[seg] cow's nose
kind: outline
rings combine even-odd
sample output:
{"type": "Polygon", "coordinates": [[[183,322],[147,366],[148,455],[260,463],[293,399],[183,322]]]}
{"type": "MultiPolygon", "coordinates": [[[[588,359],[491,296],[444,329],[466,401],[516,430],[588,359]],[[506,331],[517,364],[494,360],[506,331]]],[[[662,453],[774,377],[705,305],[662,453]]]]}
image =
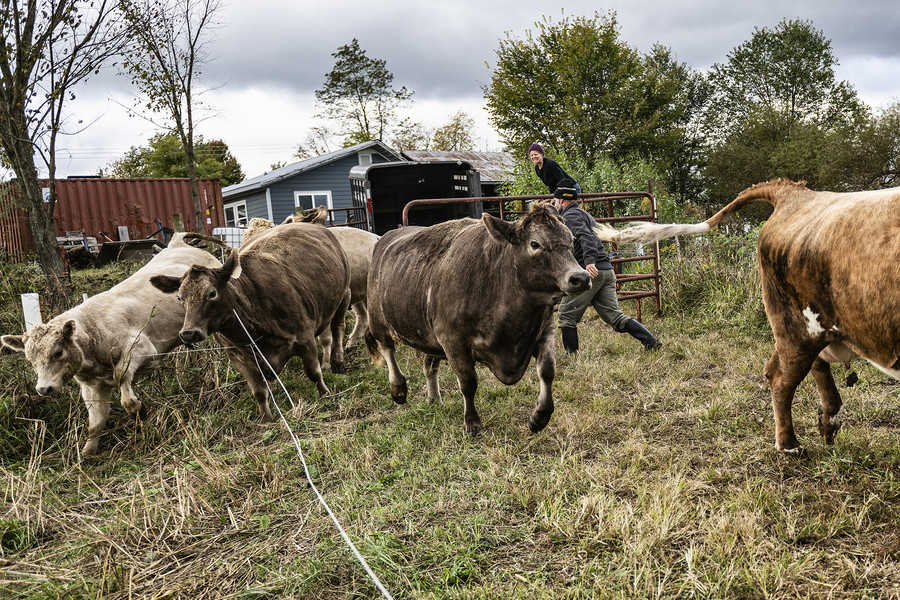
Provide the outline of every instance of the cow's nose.
{"type": "Polygon", "coordinates": [[[54,395],[58,389],[53,385],[45,385],[43,386],[37,386],[36,389],[39,395],[44,396],[54,395]]]}
{"type": "Polygon", "coordinates": [[[570,276],[569,283],[574,290],[581,291],[589,290],[591,277],[587,271],[580,271],[570,276]]]}
{"type": "Polygon", "coordinates": [[[201,331],[197,329],[185,329],[180,332],[180,337],[185,344],[189,344],[198,343],[203,341],[204,337],[201,331]]]}

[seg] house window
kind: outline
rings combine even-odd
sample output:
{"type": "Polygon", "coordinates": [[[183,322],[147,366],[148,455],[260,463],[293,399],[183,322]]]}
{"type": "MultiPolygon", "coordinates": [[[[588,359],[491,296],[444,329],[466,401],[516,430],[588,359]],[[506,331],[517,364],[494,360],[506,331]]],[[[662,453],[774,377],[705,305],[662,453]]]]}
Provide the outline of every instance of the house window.
{"type": "Polygon", "coordinates": [[[225,221],[226,226],[233,227],[246,227],[248,223],[246,202],[239,202],[237,203],[224,205],[225,221]]]}
{"type": "Polygon", "coordinates": [[[332,201],[331,191],[316,191],[310,192],[304,191],[294,192],[295,202],[295,207],[307,211],[322,205],[326,206],[329,209],[333,208],[332,201]]]}
{"type": "Polygon", "coordinates": [[[373,163],[373,158],[371,153],[359,153],[359,165],[369,165],[373,163]]]}

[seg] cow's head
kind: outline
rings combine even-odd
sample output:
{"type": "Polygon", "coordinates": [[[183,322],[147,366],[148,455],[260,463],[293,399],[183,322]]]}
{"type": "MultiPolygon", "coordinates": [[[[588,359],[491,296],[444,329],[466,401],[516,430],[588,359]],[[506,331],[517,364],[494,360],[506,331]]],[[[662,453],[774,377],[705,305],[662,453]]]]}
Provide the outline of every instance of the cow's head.
{"type": "Polygon", "coordinates": [[[521,219],[515,222],[507,222],[485,213],[482,219],[492,238],[498,243],[508,245],[512,249],[517,278],[527,291],[544,292],[556,295],[581,293],[590,288],[590,275],[579,266],[573,255],[574,241],[571,233],[550,203],[537,201],[532,204],[532,209],[521,219]]]}
{"type": "Polygon", "coordinates": [[[176,293],[185,311],[184,323],[179,335],[184,343],[189,344],[201,342],[209,335],[219,330],[226,319],[231,318],[231,304],[226,300],[229,296],[227,287],[229,280],[239,278],[241,269],[238,252],[232,251],[221,268],[210,268],[200,265],[194,265],[181,277],[158,275],[151,277],[151,284],[165,293],[176,293]]]}
{"type": "Polygon", "coordinates": [[[35,325],[31,331],[23,335],[4,335],[0,340],[4,346],[16,352],[23,352],[37,375],[36,391],[41,395],[52,395],[60,392],[68,381],[72,379],[82,366],[84,354],[75,337],[76,324],[74,320],[52,320],[48,323],[35,325]]]}

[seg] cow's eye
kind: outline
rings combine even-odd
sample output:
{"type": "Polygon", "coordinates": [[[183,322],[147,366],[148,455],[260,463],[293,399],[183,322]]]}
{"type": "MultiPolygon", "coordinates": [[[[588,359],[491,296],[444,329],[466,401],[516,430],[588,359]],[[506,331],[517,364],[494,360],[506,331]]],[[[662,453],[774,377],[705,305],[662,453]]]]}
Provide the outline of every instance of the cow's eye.
{"type": "Polygon", "coordinates": [[[207,300],[215,300],[217,297],[217,291],[213,289],[208,293],[207,300]]]}
{"type": "Polygon", "coordinates": [[[531,241],[530,245],[533,250],[539,250],[541,247],[539,243],[535,241],[531,241]]]}
{"type": "Polygon", "coordinates": [[[54,360],[55,359],[59,359],[63,357],[64,353],[63,349],[58,349],[53,355],[54,360]]]}

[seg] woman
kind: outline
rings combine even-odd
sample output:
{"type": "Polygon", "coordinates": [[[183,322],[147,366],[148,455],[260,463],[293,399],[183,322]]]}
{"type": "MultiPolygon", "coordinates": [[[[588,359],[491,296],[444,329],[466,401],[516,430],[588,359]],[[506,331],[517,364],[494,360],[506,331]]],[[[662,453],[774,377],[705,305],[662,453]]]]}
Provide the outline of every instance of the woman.
{"type": "MultiPolygon", "coordinates": [[[[564,179],[569,179],[575,181],[562,168],[557,162],[544,156],[544,151],[541,145],[535,142],[529,148],[529,157],[535,165],[535,171],[537,175],[548,188],[551,194],[555,192],[560,181],[564,179]]],[[[580,184],[575,183],[575,188],[578,193],[582,193],[580,184]]]]}

